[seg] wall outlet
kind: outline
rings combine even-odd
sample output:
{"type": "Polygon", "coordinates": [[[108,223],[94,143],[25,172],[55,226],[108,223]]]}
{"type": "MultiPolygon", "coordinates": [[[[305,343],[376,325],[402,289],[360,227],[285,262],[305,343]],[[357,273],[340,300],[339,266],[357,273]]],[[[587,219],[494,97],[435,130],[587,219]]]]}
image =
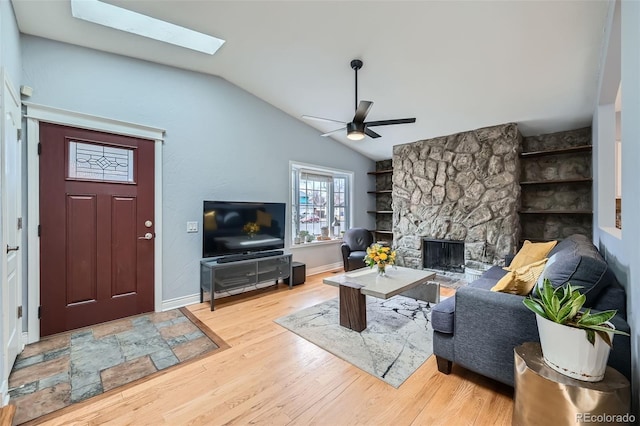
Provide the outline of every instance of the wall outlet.
{"type": "Polygon", "coordinates": [[[198,232],[198,222],[196,221],[189,221],[191,222],[187,222],[187,232],[190,233],[194,233],[198,232]]]}

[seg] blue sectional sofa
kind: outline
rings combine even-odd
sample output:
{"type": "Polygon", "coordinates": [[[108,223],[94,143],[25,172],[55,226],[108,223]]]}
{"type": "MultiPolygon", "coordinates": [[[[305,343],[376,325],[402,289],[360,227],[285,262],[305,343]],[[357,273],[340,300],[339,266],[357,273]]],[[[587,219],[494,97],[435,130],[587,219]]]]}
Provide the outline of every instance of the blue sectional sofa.
{"type": "MultiPolygon", "coordinates": [[[[513,348],[525,342],[539,341],[535,315],[522,304],[523,296],[489,291],[507,272],[500,267],[494,266],[469,285],[458,289],[455,295],[434,306],[432,310],[432,323],[434,330],[433,351],[437,358],[438,370],[449,375],[453,363],[511,386],[514,384],[514,365],[513,348]]],[[[630,332],[626,319],[626,298],[624,289],[617,281],[611,270],[596,248],[588,238],[582,235],[573,235],[557,244],[550,252],[541,278],[548,278],[555,287],[569,282],[573,285],[582,286],[581,292],[585,294],[587,299],[585,306],[597,310],[617,309],[618,313],[612,320],[617,329],[630,332]]],[[[630,353],[630,337],[615,334],[608,364],[629,378],[631,374],[630,353]]]]}

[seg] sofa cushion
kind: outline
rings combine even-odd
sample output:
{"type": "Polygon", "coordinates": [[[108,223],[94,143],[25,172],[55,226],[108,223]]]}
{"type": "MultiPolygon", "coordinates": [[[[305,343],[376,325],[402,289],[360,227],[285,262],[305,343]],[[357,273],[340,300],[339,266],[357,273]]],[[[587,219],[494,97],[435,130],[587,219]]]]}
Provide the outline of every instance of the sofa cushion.
{"type": "Polygon", "coordinates": [[[596,248],[586,236],[580,235],[574,235],[564,240],[553,249],[546,266],[536,285],[536,294],[541,287],[544,279],[549,279],[554,287],[558,287],[568,282],[575,286],[583,287],[579,291],[586,296],[585,306],[592,307],[600,292],[611,283],[605,277],[608,266],[596,248]]]}
{"type": "MultiPolygon", "coordinates": [[[[496,284],[497,280],[497,279],[492,278],[488,278],[483,275],[478,279],[469,284],[469,287],[480,288],[480,289],[489,290],[496,284]]],[[[502,271],[505,275],[508,271],[502,271]]]]}
{"type": "Polygon", "coordinates": [[[548,258],[559,252],[563,251],[567,249],[572,249],[575,245],[576,238],[580,241],[580,236],[576,234],[569,237],[557,243],[548,254],[548,258]]]}
{"type": "Polygon", "coordinates": [[[557,241],[553,241],[541,243],[533,243],[528,240],[525,240],[522,247],[511,262],[509,266],[504,268],[505,270],[512,271],[522,267],[541,260],[547,257],[548,253],[557,245],[557,241]]]}
{"type": "MultiPolygon", "coordinates": [[[[493,284],[502,278],[507,273],[502,267],[498,266],[492,266],[491,268],[484,272],[481,276],[481,278],[485,278],[488,279],[496,281],[493,284]]],[[[470,284],[473,285],[473,283],[470,284]]]]}
{"type": "MultiPolygon", "coordinates": [[[[432,307],[431,318],[433,329],[439,332],[450,334],[454,333],[455,299],[455,295],[444,300],[432,307]]],[[[507,273],[498,266],[494,266],[487,271],[478,279],[469,284],[470,287],[475,287],[487,290],[491,289],[501,277],[507,273]]]]}
{"type": "Polygon", "coordinates": [[[617,310],[619,316],[626,320],[627,317],[626,312],[626,294],[624,288],[620,285],[612,271],[611,268],[607,268],[603,280],[609,283],[600,293],[597,300],[592,307],[594,310],[609,310],[613,309],[617,310]]]}

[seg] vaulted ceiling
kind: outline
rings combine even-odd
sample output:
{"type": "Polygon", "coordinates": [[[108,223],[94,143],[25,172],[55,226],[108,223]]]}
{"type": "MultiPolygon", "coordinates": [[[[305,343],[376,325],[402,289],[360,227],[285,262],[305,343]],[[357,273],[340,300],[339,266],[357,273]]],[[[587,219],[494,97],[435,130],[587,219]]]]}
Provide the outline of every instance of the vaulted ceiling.
{"type": "MultiPolygon", "coordinates": [[[[555,1],[264,1],[110,0],[106,2],[227,40],[218,53],[212,56],[72,18],[70,0],[12,0],[21,32],[82,46],[220,76],[296,118],[305,114],[350,122],[354,112],[354,74],[349,65],[352,58],[362,59],[365,65],[359,73],[359,98],[375,102],[367,120],[416,117],[417,123],[374,128],[383,137],[351,142],[342,131],[330,136],[374,159],[390,158],[393,145],[506,122],[516,122],[524,135],[546,133],[589,125],[594,110],[608,2],[595,0],[555,1]]],[[[304,121],[322,133],[337,128],[331,123],[304,121]]]]}

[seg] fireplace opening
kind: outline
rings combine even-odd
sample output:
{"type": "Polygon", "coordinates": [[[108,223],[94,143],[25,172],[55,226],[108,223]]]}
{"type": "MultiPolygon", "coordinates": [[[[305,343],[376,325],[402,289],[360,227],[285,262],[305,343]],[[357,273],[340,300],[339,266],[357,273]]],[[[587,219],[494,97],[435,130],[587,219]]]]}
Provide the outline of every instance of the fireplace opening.
{"type": "Polygon", "coordinates": [[[464,242],[460,241],[427,239],[423,239],[423,266],[424,268],[455,272],[464,272],[464,242]]]}

